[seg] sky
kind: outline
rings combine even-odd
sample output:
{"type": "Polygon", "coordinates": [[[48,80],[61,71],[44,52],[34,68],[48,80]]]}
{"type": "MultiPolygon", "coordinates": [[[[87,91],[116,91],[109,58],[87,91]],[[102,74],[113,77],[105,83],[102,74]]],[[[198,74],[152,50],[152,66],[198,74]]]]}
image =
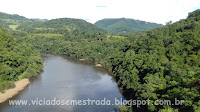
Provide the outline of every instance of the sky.
{"type": "Polygon", "coordinates": [[[169,21],[175,22],[181,19],[185,19],[187,17],[188,13],[200,8],[200,0],[2,0],[0,6],[0,12],[3,12],[11,14],[16,14],[30,18],[51,19],[68,17],[66,18],[74,18],[83,19],[91,23],[94,23],[99,20],[106,18],[129,18],[146,21],[164,24],[169,21]]]}

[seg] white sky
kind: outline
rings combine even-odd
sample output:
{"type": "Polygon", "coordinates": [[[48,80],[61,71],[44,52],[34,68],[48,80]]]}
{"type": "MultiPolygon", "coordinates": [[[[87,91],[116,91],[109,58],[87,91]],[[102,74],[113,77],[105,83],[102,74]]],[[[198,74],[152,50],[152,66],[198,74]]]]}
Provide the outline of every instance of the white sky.
{"type": "Polygon", "coordinates": [[[51,19],[67,17],[70,18],[78,18],[87,20],[89,22],[93,23],[101,19],[106,18],[122,18],[122,17],[142,20],[152,22],[160,23],[164,24],[170,20],[174,22],[187,17],[188,13],[200,8],[200,0],[1,0],[0,5],[0,12],[3,12],[11,14],[18,14],[24,16],[28,18],[32,18],[51,19]]]}

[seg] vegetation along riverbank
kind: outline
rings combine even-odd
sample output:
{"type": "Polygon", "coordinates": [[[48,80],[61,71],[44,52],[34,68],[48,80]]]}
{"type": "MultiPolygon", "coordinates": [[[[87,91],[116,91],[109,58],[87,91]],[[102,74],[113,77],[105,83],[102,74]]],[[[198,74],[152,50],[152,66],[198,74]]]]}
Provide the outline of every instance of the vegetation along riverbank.
{"type": "MultiPolygon", "coordinates": [[[[20,79],[22,74],[27,70],[27,74],[22,76],[28,78],[37,74],[42,69],[43,60],[40,58],[39,51],[43,51],[51,53],[63,54],[69,56],[76,57],[80,59],[86,59],[90,60],[99,59],[101,60],[94,63],[99,64],[113,72],[113,74],[116,79],[118,86],[122,88],[126,93],[126,99],[134,99],[143,100],[150,99],[151,101],[158,100],[169,100],[174,101],[175,98],[186,101],[183,104],[178,106],[174,105],[163,106],[159,105],[145,105],[138,109],[143,109],[146,111],[158,111],[162,112],[169,111],[178,111],[182,112],[187,111],[193,111],[197,112],[200,111],[200,54],[200,10],[196,10],[196,11],[189,13],[187,18],[179,21],[173,24],[170,22],[164,26],[147,31],[117,34],[111,34],[83,20],[77,19],[65,18],[27,24],[20,24],[15,30],[9,29],[9,33],[1,28],[0,32],[1,42],[0,47],[2,51],[0,55],[1,59],[0,69],[1,77],[0,75],[1,85],[1,91],[14,86],[12,81],[20,79]],[[8,35],[13,34],[15,38],[8,35]]],[[[129,108],[125,107],[125,111],[134,111],[135,107],[129,108]]]]}

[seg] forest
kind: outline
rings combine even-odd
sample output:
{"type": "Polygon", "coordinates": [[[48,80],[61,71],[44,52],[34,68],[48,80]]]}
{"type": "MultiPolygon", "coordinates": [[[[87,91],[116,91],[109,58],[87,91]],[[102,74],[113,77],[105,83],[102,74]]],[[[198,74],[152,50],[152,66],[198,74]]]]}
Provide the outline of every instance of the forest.
{"type": "Polygon", "coordinates": [[[153,23],[139,20],[124,18],[118,18],[110,19],[112,18],[108,19],[110,18],[106,19],[103,19],[98,21],[94,23],[94,25],[107,31],[108,33],[113,34],[124,34],[134,32],[142,31],[146,31],[156,28],[164,26],[161,24],[153,23]]]}
{"type": "Polygon", "coordinates": [[[25,78],[31,78],[32,76],[36,76],[41,70],[43,67],[43,60],[40,55],[40,53],[36,50],[35,50],[30,46],[24,43],[22,43],[18,41],[10,34],[8,32],[6,29],[0,28],[0,92],[3,92],[7,89],[15,87],[14,82],[15,81],[25,78]]]}
{"type": "Polygon", "coordinates": [[[114,73],[118,80],[118,84],[132,95],[128,94],[130,98],[145,99],[149,99],[154,101],[158,99],[162,100],[167,99],[172,101],[176,98],[186,100],[182,106],[171,106],[173,109],[167,106],[162,107],[150,105],[147,107],[149,111],[164,111],[164,112],[168,110],[172,111],[189,112],[199,112],[200,110],[200,58],[200,9],[192,13],[189,13],[188,18],[175,23],[170,25],[167,25],[161,28],[154,29],[150,31],[147,31],[145,35],[132,39],[129,46],[121,53],[115,57],[110,58],[110,62],[112,63],[112,69],[114,73]]]}
{"type": "Polygon", "coordinates": [[[43,19],[29,19],[22,16],[16,14],[12,15],[1,12],[0,13],[0,26],[7,29],[11,30],[15,30],[18,26],[26,24],[30,24],[43,22],[47,20],[43,19]]]}
{"type": "MultiPolygon", "coordinates": [[[[137,32],[114,35],[107,32],[93,25],[82,20],[77,20],[66,18],[57,19],[38,23],[23,24],[16,28],[16,30],[12,30],[6,31],[5,29],[1,29],[0,37],[1,37],[0,58],[0,79],[4,81],[1,85],[9,83],[13,86],[12,81],[17,80],[23,77],[31,77],[32,73],[30,72],[38,73],[41,68],[42,60],[40,57],[39,52],[45,52],[58,54],[62,54],[78,58],[99,59],[100,61],[95,62],[103,65],[107,69],[113,72],[113,76],[115,77],[119,87],[124,90],[124,95],[128,99],[141,99],[143,100],[150,99],[152,102],[156,100],[169,100],[174,101],[175,98],[186,101],[183,104],[178,106],[174,105],[158,106],[160,105],[147,105],[140,108],[141,110],[146,111],[173,112],[200,112],[200,29],[200,10],[196,10],[196,11],[189,13],[187,18],[172,24],[170,23],[162,27],[153,29],[145,32],[137,32]],[[6,69],[1,69],[3,66],[6,69]],[[24,72],[28,74],[23,75],[24,72]]],[[[129,112],[136,111],[136,107],[129,108],[129,106],[118,110],[124,112],[129,112]]]]}

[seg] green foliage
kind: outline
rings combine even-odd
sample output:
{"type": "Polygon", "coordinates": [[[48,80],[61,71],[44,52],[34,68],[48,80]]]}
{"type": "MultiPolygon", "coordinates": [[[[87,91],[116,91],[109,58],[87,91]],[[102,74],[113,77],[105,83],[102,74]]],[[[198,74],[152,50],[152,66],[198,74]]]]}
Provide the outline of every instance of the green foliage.
{"type": "Polygon", "coordinates": [[[20,25],[25,24],[32,24],[34,23],[46,21],[47,20],[33,19],[28,19],[22,16],[20,16],[16,14],[13,15],[0,12],[0,26],[7,29],[14,30],[20,25]]]}
{"type": "Polygon", "coordinates": [[[176,109],[174,109],[168,106],[165,106],[164,109],[159,110],[159,112],[178,112],[178,110],[176,109]]]}
{"type": "Polygon", "coordinates": [[[124,105],[120,105],[122,106],[119,106],[118,112],[132,112],[132,109],[124,105]]]}
{"type": "Polygon", "coordinates": [[[160,27],[163,25],[159,24],[153,23],[137,20],[131,19],[122,18],[118,19],[104,19],[96,22],[95,25],[107,31],[109,32],[107,33],[117,34],[121,34],[133,32],[142,31],[146,31],[150,30],[154,28],[160,27]]]}
{"type": "Polygon", "coordinates": [[[0,92],[5,91],[3,90],[8,89],[14,87],[14,85],[13,81],[15,81],[23,78],[26,77],[30,78],[31,77],[38,73],[42,68],[43,61],[40,56],[39,52],[38,52],[35,50],[34,50],[29,46],[23,43],[19,42],[16,41],[5,29],[1,28],[0,29],[0,92]],[[24,74],[24,75],[22,78],[21,75],[24,74]],[[31,73],[29,69],[33,70],[31,71],[31,73]]]}
{"type": "Polygon", "coordinates": [[[98,32],[105,32],[105,31],[93,25],[92,24],[80,19],[63,18],[59,18],[61,19],[55,19],[47,21],[42,23],[30,24],[22,25],[17,28],[17,30],[25,31],[31,33],[51,33],[64,34],[72,32],[87,32],[91,33],[98,32]]]}
{"type": "MultiPolygon", "coordinates": [[[[126,89],[133,89],[132,98],[143,99],[158,100],[156,99],[165,100],[169,100],[173,102],[175,98],[181,100],[185,100],[184,104],[179,106],[171,105],[172,108],[164,109],[160,111],[168,112],[174,111],[173,108],[176,108],[180,111],[199,111],[200,89],[199,77],[200,75],[200,54],[199,56],[200,48],[200,20],[198,19],[200,16],[199,10],[196,11],[189,14],[188,18],[180,21],[173,24],[169,25],[146,32],[146,35],[142,34],[138,37],[133,35],[130,43],[128,47],[126,48],[126,52],[122,52],[118,55],[110,59],[113,68],[112,68],[118,80],[119,85],[126,89]],[[135,80],[130,80],[133,76],[135,80]]],[[[163,106],[156,106],[148,105],[148,109],[152,111],[157,111],[163,108],[163,106]]],[[[128,38],[131,38],[129,35],[128,38]]]]}
{"type": "MultiPolygon", "coordinates": [[[[148,111],[153,111],[168,112],[199,111],[200,89],[200,17],[199,9],[189,14],[188,18],[180,21],[173,24],[169,24],[161,28],[157,28],[146,32],[141,32],[119,35],[107,35],[101,30],[82,20],[70,19],[65,18],[52,20],[46,22],[27,25],[22,25],[17,28],[18,31],[13,31],[11,32],[16,38],[20,42],[28,43],[38,50],[46,52],[69,55],[70,56],[81,58],[96,59],[100,59],[100,63],[106,68],[113,71],[113,74],[117,81],[118,85],[126,91],[128,91],[128,98],[133,99],[144,99],[142,100],[150,99],[151,101],[158,100],[170,100],[174,104],[174,99],[185,100],[184,104],[179,106],[173,105],[166,106],[154,105],[149,105],[145,107],[148,111]]],[[[0,56],[0,73],[6,75],[1,75],[1,80],[13,80],[20,79],[24,77],[31,77],[34,73],[35,69],[38,69],[37,65],[42,63],[42,61],[34,50],[25,47],[25,45],[14,42],[14,38],[1,38],[0,51],[3,51],[0,56]],[[35,54],[30,56],[31,53],[35,54]],[[14,53],[10,51],[15,51],[14,53]]],[[[2,28],[2,33],[0,33],[0,37],[7,37],[4,30],[2,28]]],[[[113,21],[110,21],[104,25],[111,25],[118,21],[117,20],[113,21]]],[[[130,111],[125,106],[122,111],[130,111]]],[[[123,26],[123,22],[116,25],[123,26]]],[[[123,21],[130,22],[129,20],[123,19],[123,21]]],[[[116,32],[121,33],[121,29],[116,32]]],[[[136,23],[140,23],[138,20],[136,23]]]]}
{"type": "MultiPolygon", "coordinates": [[[[41,31],[37,32],[28,30],[25,32],[15,33],[18,40],[27,43],[29,43],[38,50],[53,53],[64,54],[75,57],[93,59],[101,59],[101,63],[106,68],[112,70],[119,86],[125,90],[130,90],[129,95],[133,99],[137,98],[137,99],[163,100],[169,100],[173,103],[174,99],[185,100],[184,104],[179,106],[171,105],[169,109],[162,106],[150,105],[145,107],[150,111],[158,111],[164,109],[160,111],[172,111],[174,107],[180,111],[188,111],[190,110],[195,111],[199,109],[198,104],[200,97],[200,83],[199,79],[200,69],[200,35],[200,20],[196,19],[200,16],[195,16],[189,17],[185,20],[180,20],[179,22],[145,32],[134,33],[121,35],[107,35],[103,33],[98,33],[84,32],[76,30],[62,30],[64,27],[60,24],[62,19],[54,20],[52,24],[47,24],[48,22],[41,24],[34,24],[30,27],[36,28],[41,31]],[[61,29],[53,26],[58,25],[61,29]],[[63,35],[58,37],[56,34],[63,35]],[[24,35],[23,37],[16,35],[24,35]],[[53,33],[54,36],[49,36],[53,33]],[[57,23],[54,21],[60,21],[57,23]],[[38,27],[40,25],[43,27],[38,27]]],[[[13,61],[8,61],[5,63],[9,64],[13,61]]],[[[65,26],[65,18],[63,21],[65,26]]],[[[71,28],[69,25],[67,28],[71,28]]]]}
{"type": "Polygon", "coordinates": [[[49,33],[43,34],[27,34],[23,37],[17,36],[18,35],[22,35],[19,33],[15,33],[13,32],[18,39],[18,40],[23,42],[26,43],[31,43],[32,46],[41,51],[50,52],[50,53],[65,54],[74,57],[80,58],[97,59],[103,59],[107,57],[115,55],[115,53],[119,51],[119,49],[124,47],[128,40],[123,38],[107,37],[106,34],[102,33],[92,33],[94,34],[88,33],[79,33],[79,32],[62,35],[54,34],[47,34],[49,33]]]}
{"type": "Polygon", "coordinates": [[[15,87],[15,83],[14,85],[13,81],[5,81],[0,79],[0,92],[5,92],[3,91],[11,88],[14,88],[15,87]]]}

